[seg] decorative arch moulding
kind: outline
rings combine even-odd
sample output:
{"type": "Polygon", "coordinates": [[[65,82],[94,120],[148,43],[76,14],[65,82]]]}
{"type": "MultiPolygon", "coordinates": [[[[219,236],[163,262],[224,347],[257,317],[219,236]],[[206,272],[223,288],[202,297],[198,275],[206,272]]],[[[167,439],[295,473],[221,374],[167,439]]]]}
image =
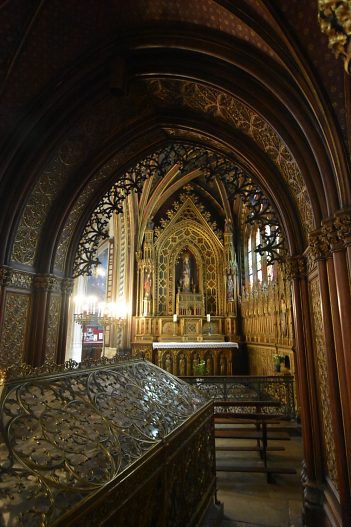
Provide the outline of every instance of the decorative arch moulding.
{"type": "Polygon", "coordinates": [[[101,200],[88,221],[79,244],[75,260],[73,272],[74,277],[91,274],[93,267],[99,264],[96,252],[101,240],[108,238],[108,228],[109,220],[113,213],[120,214],[123,210],[123,203],[132,192],[141,193],[145,181],[152,176],[164,177],[170,169],[176,165],[181,175],[195,169],[200,169],[207,181],[217,177],[225,186],[229,200],[233,200],[236,196],[240,196],[245,205],[248,212],[246,219],[247,223],[259,225],[262,237],[262,242],[256,249],[261,254],[266,254],[269,262],[282,261],[286,254],[285,238],[276,212],[271,202],[249,173],[228,158],[210,149],[188,143],[173,142],[147,156],[136,164],[134,168],[126,172],[118,179],[101,200]],[[266,227],[270,226],[269,233],[266,227]]]}
{"type": "MultiPolygon", "coordinates": [[[[215,87],[189,81],[162,79],[144,79],[143,82],[147,88],[148,96],[156,107],[177,105],[181,109],[189,109],[210,119],[225,123],[251,138],[257,146],[273,163],[295,199],[305,234],[315,229],[314,214],[309,194],[300,169],[296,161],[287,146],[265,118],[234,96],[215,87]]],[[[50,219],[50,215],[73,170],[77,170],[81,160],[75,159],[74,166],[63,163],[60,156],[61,144],[45,169],[41,173],[25,207],[23,215],[19,222],[12,249],[12,261],[33,265],[44,242],[44,227],[50,219]],[[43,208],[37,209],[37,202],[43,202],[43,208]],[[31,243],[26,243],[29,238],[31,243]]],[[[85,207],[98,188],[108,181],[121,165],[127,163],[134,153],[147,148],[144,137],[140,137],[120,150],[92,177],[76,201],[57,240],[56,251],[50,266],[61,272],[71,273],[71,261],[70,247],[74,242],[74,235],[85,207]]],[[[116,130],[119,125],[101,127],[101,122],[106,123],[106,109],[95,105],[94,112],[90,114],[91,123],[98,121],[88,143],[97,145],[95,135],[99,133],[99,145],[108,140],[111,129],[116,130]]],[[[66,138],[65,144],[69,144],[77,135],[81,136],[85,129],[84,122],[78,122],[66,138]]],[[[115,111],[107,113],[118,118],[119,111],[115,103],[115,111]]]]}

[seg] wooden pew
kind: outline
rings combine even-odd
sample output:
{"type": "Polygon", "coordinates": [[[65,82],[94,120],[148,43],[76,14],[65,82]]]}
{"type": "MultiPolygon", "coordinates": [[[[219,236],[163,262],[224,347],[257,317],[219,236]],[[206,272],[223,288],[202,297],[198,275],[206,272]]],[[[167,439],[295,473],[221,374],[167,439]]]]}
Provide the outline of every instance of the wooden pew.
{"type": "Polygon", "coordinates": [[[250,451],[258,451],[263,462],[263,466],[238,464],[225,465],[217,466],[217,471],[248,472],[258,472],[265,473],[267,478],[267,482],[273,482],[272,474],[276,473],[287,474],[293,474],[297,472],[293,469],[285,467],[278,467],[268,466],[267,452],[278,451],[282,451],[285,449],[280,446],[268,446],[268,441],[284,440],[290,440],[289,433],[278,431],[266,427],[269,425],[274,425],[279,424],[284,417],[278,413],[271,414],[263,413],[262,410],[267,407],[279,409],[279,403],[275,401],[214,401],[215,408],[221,406],[228,408],[252,407],[256,411],[247,413],[230,411],[228,412],[219,412],[215,410],[215,424],[220,424],[237,425],[227,427],[215,428],[215,438],[231,439],[235,440],[246,439],[252,439],[257,441],[257,447],[243,445],[225,446],[216,446],[216,451],[237,451],[241,452],[250,451]]]}

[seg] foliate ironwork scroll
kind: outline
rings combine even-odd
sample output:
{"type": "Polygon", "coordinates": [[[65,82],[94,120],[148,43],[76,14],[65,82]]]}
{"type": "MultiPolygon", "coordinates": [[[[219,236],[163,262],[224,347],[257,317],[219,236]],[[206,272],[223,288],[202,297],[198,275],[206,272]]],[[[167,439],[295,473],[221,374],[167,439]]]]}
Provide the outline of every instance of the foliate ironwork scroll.
{"type": "Polygon", "coordinates": [[[123,174],[104,196],[88,221],[79,244],[73,272],[74,277],[86,274],[91,274],[93,267],[99,264],[96,253],[100,240],[108,238],[108,222],[113,213],[121,213],[123,209],[123,203],[128,195],[134,192],[141,193],[145,180],[152,176],[164,177],[169,170],[176,165],[181,173],[185,174],[195,169],[200,169],[208,180],[218,177],[228,190],[229,200],[239,195],[246,205],[248,211],[247,222],[258,224],[261,231],[262,243],[257,247],[258,252],[267,254],[268,263],[282,260],[284,256],[284,236],[272,204],[248,172],[244,170],[231,160],[207,148],[184,143],[172,143],[147,156],[128,171],[123,174]]]}
{"type": "MultiPolygon", "coordinates": [[[[196,377],[189,377],[185,378],[186,382],[197,387],[199,391],[215,401],[235,401],[236,412],[245,413],[252,413],[256,401],[262,405],[262,413],[278,413],[282,416],[290,419],[295,418],[294,377],[289,375],[283,376],[246,376],[196,377]],[[271,401],[279,403],[279,408],[270,405],[271,401]],[[246,403],[241,407],[237,405],[241,402],[246,403]],[[248,402],[253,402],[252,406],[248,406],[248,402]],[[263,402],[267,402],[267,406],[264,406],[263,402]]],[[[218,411],[231,411],[231,407],[218,409],[218,411]]]]}
{"type": "Polygon", "coordinates": [[[79,368],[65,374],[31,377],[7,382],[1,402],[1,434],[0,451],[2,461],[0,495],[1,504],[0,523],[5,526],[35,526],[50,525],[73,507],[79,506],[79,502],[92,496],[130,467],[138,468],[138,462],[149,450],[158,445],[177,428],[206,404],[206,399],[189,386],[149,363],[142,361],[132,361],[102,368],[83,369],[79,368]]]}
{"type": "Polygon", "coordinates": [[[321,29],[328,37],[329,41],[329,47],[333,50],[336,57],[343,56],[345,71],[349,74],[351,74],[350,64],[351,54],[351,5],[349,0],[319,0],[319,21],[321,29]]]}

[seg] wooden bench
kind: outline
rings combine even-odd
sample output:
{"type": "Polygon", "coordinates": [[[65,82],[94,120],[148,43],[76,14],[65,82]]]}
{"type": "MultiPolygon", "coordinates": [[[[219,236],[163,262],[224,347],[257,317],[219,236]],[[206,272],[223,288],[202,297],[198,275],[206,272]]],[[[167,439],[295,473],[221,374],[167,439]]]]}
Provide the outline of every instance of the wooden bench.
{"type": "Polygon", "coordinates": [[[277,431],[272,427],[268,427],[268,425],[275,425],[280,423],[284,416],[277,414],[266,414],[261,412],[264,407],[279,408],[279,403],[275,401],[215,401],[214,407],[223,406],[232,408],[239,407],[252,407],[256,410],[250,413],[234,412],[215,412],[215,438],[239,440],[250,439],[256,440],[257,446],[238,445],[230,446],[216,445],[216,451],[229,451],[236,452],[255,451],[259,452],[263,465],[251,464],[245,464],[217,465],[217,471],[234,472],[251,472],[266,473],[267,482],[273,482],[272,474],[295,474],[296,470],[291,468],[283,467],[276,467],[268,466],[267,452],[278,451],[285,451],[284,447],[278,446],[268,447],[268,441],[283,441],[290,440],[290,436],[287,432],[277,431]],[[217,425],[224,425],[226,424],[230,425],[226,427],[217,425]]]}

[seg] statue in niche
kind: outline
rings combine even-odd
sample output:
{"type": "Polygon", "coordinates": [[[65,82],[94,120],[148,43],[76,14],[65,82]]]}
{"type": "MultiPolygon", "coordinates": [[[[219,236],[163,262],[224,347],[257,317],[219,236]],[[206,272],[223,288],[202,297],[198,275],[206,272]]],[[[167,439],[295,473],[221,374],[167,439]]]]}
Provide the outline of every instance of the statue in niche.
{"type": "Polygon", "coordinates": [[[172,364],[171,359],[169,354],[166,355],[165,364],[165,368],[167,372],[171,373],[172,371],[172,364]]]}
{"type": "Polygon", "coordinates": [[[288,332],[287,321],[287,308],[284,295],[282,293],[280,303],[280,309],[281,329],[281,336],[283,337],[287,337],[288,332]]]}
{"type": "Polygon", "coordinates": [[[234,282],[233,277],[231,273],[230,272],[227,276],[227,302],[230,302],[234,300],[234,282]]]}
{"type": "Polygon", "coordinates": [[[197,274],[195,260],[193,256],[190,252],[186,250],[178,259],[176,266],[176,276],[177,292],[186,293],[196,293],[198,289],[197,286],[197,274]]]}
{"type": "Polygon", "coordinates": [[[182,291],[185,292],[190,292],[191,288],[191,276],[190,259],[190,255],[186,252],[183,257],[183,261],[182,282],[182,291]]]}
{"type": "Polygon", "coordinates": [[[152,278],[150,270],[148,270],[145,275],[144,282],[144,298],[147,299],[151,299],[152,278]]]}
{"type": "Polygon", "coordinates": [[[185,361],[184,354],[181,354],[179,360],[179,374],[180,376],[184,376],[186,375],[185,366],[185,361]]]}

